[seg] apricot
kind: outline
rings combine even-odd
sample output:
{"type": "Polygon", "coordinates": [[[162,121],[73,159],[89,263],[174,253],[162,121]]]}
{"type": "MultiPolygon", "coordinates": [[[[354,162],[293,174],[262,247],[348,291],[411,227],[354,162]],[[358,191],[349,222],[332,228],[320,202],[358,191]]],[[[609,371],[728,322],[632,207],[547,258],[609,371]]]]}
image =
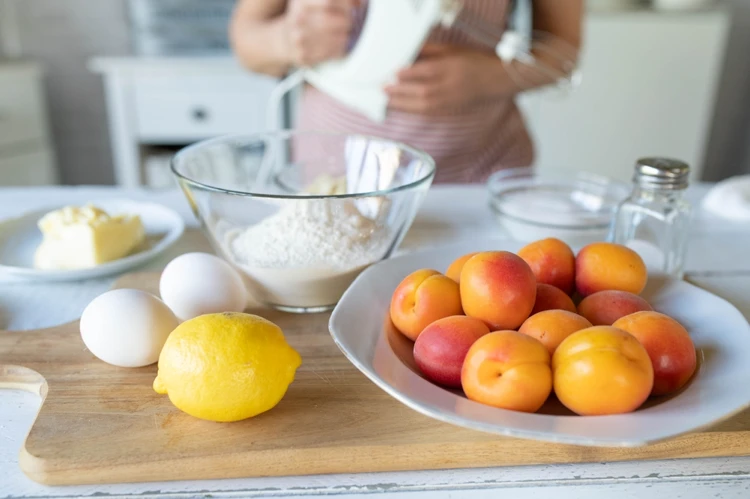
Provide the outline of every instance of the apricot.
{"type": "Polygon", "coordinates": [[[675,392],[684,386],[695,373],[697,362],[696,353],[694,344],[687,330],[678,322],[669,316],[654,311],[642,311],[624,317],[615,322],[614,326],[623,329],[638,339],[645,348],[650,358],[654,372],[654,384],[650,395],[663,395],[675,392]]]}
{"type": "Polygon", "coordinates": [[[535,303],[531,313],[533,315],[546,310],[566,310],[575,313],[576,308],[571,297],[567,295],[560,289],[551,285],[538,283],[535,303]]]}
{"type": "Polygon", "coordinates": [[[462,256],[453,261],[449,266],[446,271],[445,275],[450,278],[457,282],[460,282],[460,277],[464,264],[472,257],[478,253],[474,252],[462,256]]]}
{"type": "Polygon", "coordinates": [[[582,316],[586,317],[593,325],[605,325],[609,326],[619,319],[630,314],[641,311],[653,311],[652,307],[645,299],[638,295],[626,291],[610,290],[605,290],[594,293],[588,296],[581,301],[578,306],[578,313],[582,316]]]}
{"type": "Polygon", "coordinates": [[[554,238],[547,238],[530,243],[518,251],[518,255],[530,266],[538,282],[554,286],[569,295],[574,291],[575,277],[575,256],[571,248],[561,240],[554,238]]]}
{"type": "Polygon", "coordinates": [[[538,340],[515,331],[504,330],[492,332],[476,340],[467,353],[461,372],[461,381],[464,392],[469,400],[500,408],[525,412],[535,412],[543,405],[551,392],[552,384],[552,376],[550,366],[550,356],[546,348],[538,340]]]}
{"type": "Polygon", "coordinates": [[[534,275],[527,263],[515,254],[505,251],[490,251],[476,254],[465,262],[461,275],[460,284],[461,301],[465,314],[482,320],[492,329],[516,329],[531,314],[536,298],[536,283],[534,275]]]}
{"type": "Polygon", "coordinates": [[[531,316],[519,327],[519,332],[535,338],[543,344],[552,355],[560,343],[571,334],[577,331],[591,327],[593,325],[585,318],[572,312],[564,310],[546,310],[531,316]]]}
{"type": "Polygon", "coordinates": [[[462,314],[459,286],[456,282],[433,269],[422,269],[414,272],[403,279],[394,292],[390,305],[390,318],[397,330],[412,340],[416,340],[419,335],[430,323],[445,317],[462,314]]]}
{"type": "Polygon", "coordinates": [[[609,290],[619,290],[639,294],[643,291],[647,281],[647,268],[639,254],[626,246],[604,242],[596,242],[588,245],[581,249],[576,258],[575,280],[577,291],[584,297],[600,291],[609,290]]]}
{"type": "Polygon", "coordinates": [[[426,378],[440,385],[457,388],[461,388],[461,370],[465,357],[471,346],[476,340],[490,332],[489,328],[481,320],[465,316],[450,316],[436,321],[427,326],[418,337],[414,345],[413,353],[415,362],[426,378]]]}
{"type": "Polygon", "coordinates": [[[570,410],[580,415],[605,415],[632,412],[642,405],[649,395],[653,387],[654,373],[647,351],[633,335],[611,326],[595,326],[573,333],[560,343],[552,358],[552,363],[554,390],[559,400],[570,410]]]}

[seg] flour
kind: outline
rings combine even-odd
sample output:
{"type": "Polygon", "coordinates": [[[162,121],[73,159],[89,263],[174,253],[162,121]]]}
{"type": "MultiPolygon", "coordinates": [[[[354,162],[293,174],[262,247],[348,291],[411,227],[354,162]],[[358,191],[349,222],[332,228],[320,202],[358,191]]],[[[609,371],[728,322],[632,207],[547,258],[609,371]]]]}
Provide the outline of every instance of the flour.
{"type": "Polygon", "coordinates": [[[287,201],[279,211],[249,228],[230,231],[227,235],[226,244],[235,262],[252,281],[251,290],[264,302],[289,307],[323,307],[335,304],[352,281],[364,267],[381,259],[384,255],[390,242],[387,229],[361,214],[351,199],[300,199],[287,201]]]}
{"type": "Polygon", "coordinates": [[[350,201],[323,199],[290,201],[276,213],[242,232],[232,241],[231,248],[233,253],[241,263],[256,267],[275,268],[323,267],[339,270],[346,270],[370,263],[378,258],[385,235],[373,221],[361,215],[350,201]]]}

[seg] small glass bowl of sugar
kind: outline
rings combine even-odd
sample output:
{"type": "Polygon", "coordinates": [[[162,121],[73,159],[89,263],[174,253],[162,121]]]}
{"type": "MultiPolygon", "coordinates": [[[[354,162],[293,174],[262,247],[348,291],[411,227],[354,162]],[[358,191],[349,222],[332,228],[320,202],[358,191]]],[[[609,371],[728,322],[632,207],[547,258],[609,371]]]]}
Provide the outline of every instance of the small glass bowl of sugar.
{"type": "Polygon", "coordinates": [[[507,169],[496,172],[488,180],[487,184],[490,196],[490,207],[499,222],[504,235],[519,241],[529,242],[550,237],[557,238],[574,247],[579,247],[591,242],[606,240],[614,212],[618,204],[630,194],[630,186],[606,177],[585,172],[569,172],[565,171],[543,172],[529,167],[507,169]]]}

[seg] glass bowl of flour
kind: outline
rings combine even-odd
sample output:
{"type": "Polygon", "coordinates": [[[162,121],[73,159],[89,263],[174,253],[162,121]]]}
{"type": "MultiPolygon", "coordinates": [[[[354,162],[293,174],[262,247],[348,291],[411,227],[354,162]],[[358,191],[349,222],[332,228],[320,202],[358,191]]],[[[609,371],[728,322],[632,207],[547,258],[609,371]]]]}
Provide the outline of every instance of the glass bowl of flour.
{"type": "Polygon", "coordinates": [[[435,174],[435,163],[428,154],[398,142],[367,136],[307,131],[281,131],[262,134],[220,137],[198,142],[179,151],[172,160],[172,170],[193,211],[216,252],[240,271],[255,302],[288,312],[320,312],[332,309],[352,282],[367,266],[389,257],[398,247],[414,219],[435,174]]]}
{"type": "Polygon", "coordinates": [[[573,171],[538,171],[534,167],[504,169],[491,175],[488,181],[491,208],[506,235],[516,240],[528,242],[553,236],[573,246],[582,246],[589,243],[607,239],[610,225],[616,206],[630,194],[630,186],[600,175],[573,171]]]}

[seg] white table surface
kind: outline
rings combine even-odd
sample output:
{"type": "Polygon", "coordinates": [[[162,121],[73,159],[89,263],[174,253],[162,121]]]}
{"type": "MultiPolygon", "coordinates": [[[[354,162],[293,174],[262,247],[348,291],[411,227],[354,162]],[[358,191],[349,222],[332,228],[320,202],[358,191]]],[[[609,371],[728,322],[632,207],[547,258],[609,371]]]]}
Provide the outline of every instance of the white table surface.
{"type": "MultiPolygon", "coordinates": [[[[42,486],[26,478],[18,467],[17,455],[39,406],[38,397],[21,391],[2,391],[0,395],[0,498],[75,497],[103,496],[108,497],[290,497],[301,498],[331,496],[343,499],[373,493],[385,499],[408,498],[490,498],[501,492],[513,498],[608,498],[619,497],[750,498],[750,457],[581,464],[480,469],[201,481],[57,487],[42,486]]],[[[750,318],[750,226],[730,222],[707,215],[697,208],[687,265],[689,281],[729,300],[750,318]]],[[[434,186],[402,247],[405,251],[439,244],[464,237],[501,235],[490,214],[484,189],[477,186],[434,186]]],[[[112,278],[77,283],[37,284],[0,282],[0,329],[21,330],[48,327],[76,319],[89,301],[112,285],[112,278]]],[[[38,208],[77,203],[113,196],[160,202],[179,210],[190,226],[197,226],[187,204],[178,191],[127,190],[101,187],[0,188],[0,219],[38,208]]],[[[148,264],[145,269],[159,269],[177,254],[192,250],[209,250],[203,238],[187,235],[166,254],[148,264]]],[[[697,205],[708,186],[700,185],[689,190],[689,198],[697,205]]]]}

